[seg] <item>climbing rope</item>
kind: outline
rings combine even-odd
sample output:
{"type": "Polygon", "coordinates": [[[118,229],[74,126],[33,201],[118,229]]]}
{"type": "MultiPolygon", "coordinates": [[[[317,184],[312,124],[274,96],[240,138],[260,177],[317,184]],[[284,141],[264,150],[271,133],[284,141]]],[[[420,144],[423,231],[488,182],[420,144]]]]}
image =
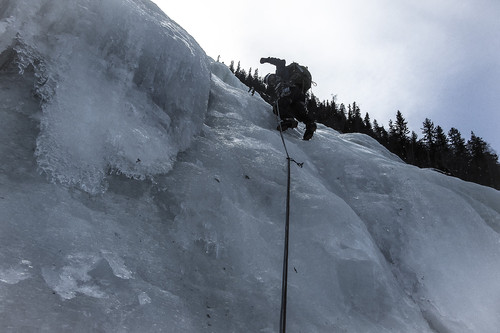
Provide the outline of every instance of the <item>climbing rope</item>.
{"type": "Polygon", "coordinates": [[[281,313],[280,314],[280,333],[286,333],[286,318],[287,296],[287,287],[288,265],[288,255],[289,233],[290,204],[290,194],[291,174],[290,170],[291,160],[295,163],[300,167],[302,167],[303,163],[299,163],[292,159],[289,155],[284,138],[283,134],[283,130],[281,124],[281,119],[279,109],[278,100],[275,103],[277,114],[276,114],[279,126],[280,134],[285,151],[287,160],[287,187],[286,210],[285,236],[282,281],[281,313]]]}

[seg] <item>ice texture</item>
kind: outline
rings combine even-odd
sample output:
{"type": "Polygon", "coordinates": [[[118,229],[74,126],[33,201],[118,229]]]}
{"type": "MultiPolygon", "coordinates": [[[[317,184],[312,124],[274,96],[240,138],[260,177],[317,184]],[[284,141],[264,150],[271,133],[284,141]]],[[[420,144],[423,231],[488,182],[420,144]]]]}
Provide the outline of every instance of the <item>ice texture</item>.
{"type": "Polygon", "coordinates": [[[113,0],[99,1],[38,0],[4,1],[2,8],[2,45],[7,50],[13,50],[21,74],[28,69],[34,70],[37,79],[33,86],[42,101],[41,132],[37,139],[37,157],[39,168],[52,178],[64,184],[75,185],[92,194],[104,191],[107,185],[105,178],[109,172],[120,173],[132,178],[142,179],[169,171],[178,152],[186,149],[201,128],[207,107],[210,81],[208,60],[204,52],[191,37],[150,2],[113,0]]]}
{"type": "MultiPolygon", "coordinates": [[[[147,0],[58,1],[2,0],[0,6],[0,326],[4,332],[277,332],[279,325],[287,175],[287,161],[271,107],[256,94],[252,96],[225,65],[209,59],[191,37],[147,0]]],[[[500,325],[500,191],[405,164],[370,137],[362,134],[342,134],[320,125],[311,141],[302,141],[303,125],[284,134],[289,154],[304,167],[292,164],[287,328],[291,332],[468,332],[495,333],[500,325]]]]}

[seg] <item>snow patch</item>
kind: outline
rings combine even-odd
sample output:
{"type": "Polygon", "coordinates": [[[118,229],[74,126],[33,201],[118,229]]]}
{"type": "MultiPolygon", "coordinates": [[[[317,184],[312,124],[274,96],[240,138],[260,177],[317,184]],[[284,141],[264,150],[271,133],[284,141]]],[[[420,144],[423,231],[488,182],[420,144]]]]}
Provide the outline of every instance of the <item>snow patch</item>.
{"type": "Polygon", "coordinates": [[[146,292],[141,292],[138,296],[138,298],[140,305],[145,305],[151,303],[151,299],[146,292]]]}
{"type": "Polygon", "coordinates": [[[33,267],[29,260],[21,260],[21,262],[14,266],[4,269],[0,268],[0,282],[11,284],[16,284],[21,281],[25,280],[31,277],[32,275],[30,271],[33,267]]]}
{"type": "Polygon", "coordinates": [[[125,267],[124,260],[121,258],[116,254],[110,251],[103,251],[105,250],[101,251],[103,257],[106,259],[110,266],[112,270],[114,275],[122,279],[131,279],[133,273],[125,267]]]}

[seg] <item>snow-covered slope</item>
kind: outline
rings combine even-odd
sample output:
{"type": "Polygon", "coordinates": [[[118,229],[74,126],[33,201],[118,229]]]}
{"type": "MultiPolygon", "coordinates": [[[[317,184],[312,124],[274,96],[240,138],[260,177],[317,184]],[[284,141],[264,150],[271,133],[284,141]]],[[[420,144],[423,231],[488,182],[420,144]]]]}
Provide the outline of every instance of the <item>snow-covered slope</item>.
{"type": "MultiPolygon", "coordinates": [[[[286,158],[271,108],[257,96],[251,96],[223,64],[210,61],[195,41],[148,1],[4,0],[0,4],[0,311],[0,325],[6,332],[274,332],[278,331],[286,187],[286,158]]],[[[369,137],[359,134],[342,135],[321,125],[311,141],[301,141],[301,129],[284,134],[290,155],[305,166],[292,166],[291,228],[287,328],[292,332],[496,332],[500,324],[500,192],[405,164],[369,137]]]]}

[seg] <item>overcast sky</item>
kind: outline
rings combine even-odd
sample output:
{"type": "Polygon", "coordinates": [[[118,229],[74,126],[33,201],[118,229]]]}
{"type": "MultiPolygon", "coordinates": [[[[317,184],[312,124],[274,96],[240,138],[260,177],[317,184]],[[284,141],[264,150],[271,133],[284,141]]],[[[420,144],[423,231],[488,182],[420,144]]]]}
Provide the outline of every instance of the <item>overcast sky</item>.
{"type": "Polygon", "coordinates": [[[261,76],[274,71],[274,66],[258,64],[260,57],[272,56],[298,62],[309,67],[317,86],[313,88],[313,93],[321,100],[331,100],[335,94],[337,103],[349,104],[356,100],[363,115],[367,112],[387,129],[388,119],[394,119],[399,109],[408,122],[409,127],[422,137],[420,128],[426,117],[442,127],[446,133],[452,127],[458,128],[467,141],[472,131],[489,143],[496,152],[500,153],[500,0],[311,0],[307,1],[239,0],[155,0],[161,9],[196,39],[209,56],[229,64],[231,60],[240,61],[245,71],[258,69],[261,76]]]}

